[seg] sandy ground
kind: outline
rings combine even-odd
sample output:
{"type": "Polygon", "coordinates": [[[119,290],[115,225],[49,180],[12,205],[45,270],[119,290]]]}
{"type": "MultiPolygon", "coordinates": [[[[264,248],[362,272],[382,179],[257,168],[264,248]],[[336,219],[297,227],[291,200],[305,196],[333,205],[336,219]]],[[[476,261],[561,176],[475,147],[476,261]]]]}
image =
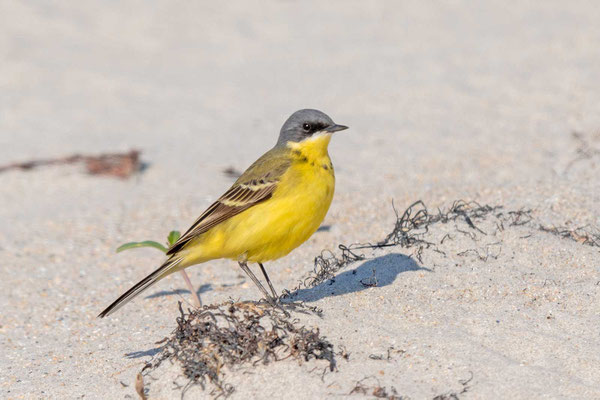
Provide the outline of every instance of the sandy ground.
{"type": "MultiPolygon", "coordinates": [[[[594,229],[600,225],[600,23],[600,10],[595,2],[485,2],[486,6],[451,0],[433,5],[422,2],[283,2],[169,3],[165,2],[73,3],[1,2],[0,7],[0,164],[73,154],[140,149],[147,170],[129,180],[89,176],[77,165],[0,173],[0,269],[0,398],[137,398],[133,385],[136,374],[159,349],[155,343],[174,330],[178,301],[191,301],[179,276],[171,276],[108,319],[95,318],[102,309],[161,262],[161,254],[149,248],[115,255],[114,249],[125,241],[163,238],[170,229],[183,229],[233,182],[221,172],[227,167],[243,169],[274,143],[280,126],[290,113],[304,107],[320,108],[351,129],[334,138],[330,150],[337,176],[336,196],[322,230],[289,256],[267,265],[277,289],[292,288],[312,270],[314,256],[337,245],[380,240],[394,227],[392,200],[400,212],[420,198],[433,210],[460,199],[504,207],[504,211],[532,209],[533,222],[500,230],[493,216],[477,223],[483,234],[461,221],[435,225],[427,235],[444,254],[425,248],[419,261],[414,248],[393,247],[364,254],[369,258],[340,271],[335,281],[298,293],[299,298],[324,310],[323,318],[299,316],[351,356],[338,359],[338,371],[321,375],[324,363],[286,361],[226,372],[236,390],[232,398],[370,398],[376,386],[416,400],[454,394],[459,398],[600,398],[600,248],[539,230],[539,226],[594,229]],[[378,284],[367,288],[359,281],[375,274],[378,284]],[[361,378],[368,391],[349,394],[361,378]]],[[[218,261],[188,270],[206,303],[258,298],[257,290],[232,262],[218,261]]],[[[180,398],[181,392],[173,382],[185,383],[176,364],[156,370],[147,385],[150,398],[180,398]]],[[[209,395],[194,387],[186,398],[209,395]]]]}

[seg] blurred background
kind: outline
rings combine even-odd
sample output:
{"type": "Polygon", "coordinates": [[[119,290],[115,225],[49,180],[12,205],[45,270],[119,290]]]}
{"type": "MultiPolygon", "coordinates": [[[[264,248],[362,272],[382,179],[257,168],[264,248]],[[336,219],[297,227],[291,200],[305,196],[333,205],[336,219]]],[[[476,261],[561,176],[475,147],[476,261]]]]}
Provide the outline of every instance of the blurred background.
{"type": "Polygon", "coordinates": [[[148,167],[146,183],[156,182],[167,191],[215,193],[224,185],[207,178],[230,166],[241,170],[273,144],[283,121],[297,108],[319,108],[353,129],[331,143],[341,189],[376,188],[389,198],[411,189],[417,198],[436,189],[436,184],[460,185],[473,195],[482,181],[494,180],[503,185],[528,184],[531,176],[523,172],[534,163],[536,168],[555,168],[555,160],[546,156],[556,151],[556,140],[567,140],[571,130],[596,130],[600,113],[596,85],[600,77],[598,49],[600,11],[589,1],[566,7],[563,2],[492,2],[469,4],[458,1],[435,2],[228,2],[113,2],[1,2],[0,11],[0,164],[85,153],[140,150],[148,167]]]}
{"type": "Polygon", "coordinates": [[[0,163],[66,154],[71,152],[108,151],[138,147],[154,168],[178,177],[182,172],[236,161],[241,168],[272,144],[284,119],[298,108],[318,107],[354,129],[340,141],[351,143],[352,155],[340,150],[335,154],[339,168],[353,169],[352,160],[370,157],[370,145],[378,146],[382,167],[399,167],[390,157],[403,157],[403,166],[435,162],[422,160],[412,154],[415,149],[434,146],[433,151],[446,149],[449,143],[467,142],[489,152],[491,131],[497,155],[515,150],[513,136],[547,150],[546,143],[532,136],[549,135],[589,124],[599,113],[595,86],[600,72],[598,12],[591,2],[565,7],[563,2],[490,2],[468,5],[461,2],[292,2],[145,2],[128,1],[115,3],[93,2],[2,2],[0,46],[0,163]]]}
{"type": "MultiPolygon", "coordinates": [[[[152,249],[115,255],[113,250],[125,241],[148,239],[162,240],[170,229],[185,230],[204,209],[234,181],[225,171],[241,171],[275,143],[281,125],[292,112],[302,108],[318,108],[351,129],[333,137],[330,149],[337,177],[336,195],[323,230],[286,259],[274,263],[270,273],[278,290],[295,284],[311,268],[314,255],[343,243],[380,240],[395,222],[390,200],[401,210],[420,198],[434,209],[458,199],[505,205],[509,209],[532,208],[544,222],[600,225],[598,163],[600,152],[600,8],[595,1],[435,1],[269,1],[184,2],[150,1],[74,2],[0,1],[0,167],[19,162],[140,150],[144,170],[126,179],[88,175],[81,164],[47,166],[25,171],[14,168],[0,172],[0,251],[4,276],[0,286],[1,329],[6,366],[19,359],[25,347],[31,354],[24,366],[41,380],[45,371],[73,384],[82,375],[101,375],[98,387],[120,387],[109,373],[126,369],[125,353],[143,348],[172,329],[177,289],[184,287],[179,278],[164,281],[155,291],[124,308],[116,319],[97,323],[96,314],[162,260],[152,249]],[[63,360],[71,356],[69,370],[44,367],[58,347],[63,360]],[[93,366],[83,354],[101,354],[93,366]]],[[[189,271],[196,286],[204,285],[206,302],[222,301],[233,295],[252,299],[256,294],[230,262],[222,261],[189,271]]],[[[15,372],[1,384],[17,388],[27,394],[28,380],[15,372]]],[[[82,393],[68,386],[57,391],[67,398],[82,393]]],[[[452,383],[469,375],[448,378],[452,383]]]]}

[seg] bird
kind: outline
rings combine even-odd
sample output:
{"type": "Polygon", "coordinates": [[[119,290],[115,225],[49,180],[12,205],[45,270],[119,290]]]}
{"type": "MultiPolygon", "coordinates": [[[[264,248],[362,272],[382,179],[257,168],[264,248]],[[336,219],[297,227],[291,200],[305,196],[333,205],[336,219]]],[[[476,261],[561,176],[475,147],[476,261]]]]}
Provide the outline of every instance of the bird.
{"type": "Polygon", "coordinates": [[[313,109],[303,109],[293,113],[282,126],[276,144],[249,167],[222,196],[205,210],[182,236],[168,249],[166,261],[157,269],[129,289],[99,314],[101,318],[110,315],[148,288],[168,275],[194,265],[217,259],[233,259],[255,284],[269,302],[274,305],[278,298],[277,293],[264,267],[265,262],[275,260],[285,256],[303,243],[319,228],[327,213],[333,198],[335,186],[335,174],[328,152],[328,147],[333,133],[346,130],[347,126],[336,124],[326,113],[313,109]],[[249,267],[247,263],[257,263],[270,289],[270,295],[249,267]]]}

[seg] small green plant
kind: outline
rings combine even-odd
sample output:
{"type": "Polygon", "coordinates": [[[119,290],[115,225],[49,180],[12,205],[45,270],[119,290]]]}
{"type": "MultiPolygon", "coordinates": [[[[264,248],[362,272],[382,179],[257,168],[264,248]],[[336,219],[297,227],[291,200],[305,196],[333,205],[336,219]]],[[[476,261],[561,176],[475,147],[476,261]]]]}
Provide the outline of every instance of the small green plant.
{"type": "Polygon", "coordinates": [[[118,247],[116,250],[117,253],[130,249],[144,247],[150,247],[155,248],[165,253],[167,252],[169,247],[170,247],[178,240],[181,235],[179,231],[174,231],[176,230],[170,232],[167,238],[167,243],[168,247],[166,247],[162,244],[155,241],[150,241],[150,240],[139,242],[132,242],[126,243],[118,247]]]}
{"type": "MultiPolygon", "coordinates": [[[[116,250],[117,253],[127,250],[137,248],[145,247],[149,247],[157,249],[164,253],[166,253],[171,246],[175,244],[181,235],[179,231],[173,230],[168,234],[167,239],[167,246],[155,241],[148,240],[139,242],[129,242],[119,246],[116,250]]],[[[202,305],[201,301],[190,280],[185,270],[181,270],[180,272],[198,307],[202,305]]]]}

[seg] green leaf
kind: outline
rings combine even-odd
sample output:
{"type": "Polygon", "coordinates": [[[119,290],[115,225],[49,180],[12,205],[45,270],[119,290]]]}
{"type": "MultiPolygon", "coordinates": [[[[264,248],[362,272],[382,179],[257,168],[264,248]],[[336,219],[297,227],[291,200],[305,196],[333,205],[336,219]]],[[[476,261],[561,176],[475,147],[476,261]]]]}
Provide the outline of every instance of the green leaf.
{"type": "Polygon", "coordinates": [[[116,251],[118,253],[122,251],[135,248],[146,247],[152,247],[157,249],[163,252],[167,252],[167,248],[161,244],[157,242],[153,241],[144,241],[142,242],[132,242],[124,244],[117,248],[116,251]]]}
{"type": "Polygon", "coordinates": [[[169,246],[171,246],[177,242],[181,235],[179,231],[174,230],[170,232],[167,239],[168,241],[169,246]]]}

